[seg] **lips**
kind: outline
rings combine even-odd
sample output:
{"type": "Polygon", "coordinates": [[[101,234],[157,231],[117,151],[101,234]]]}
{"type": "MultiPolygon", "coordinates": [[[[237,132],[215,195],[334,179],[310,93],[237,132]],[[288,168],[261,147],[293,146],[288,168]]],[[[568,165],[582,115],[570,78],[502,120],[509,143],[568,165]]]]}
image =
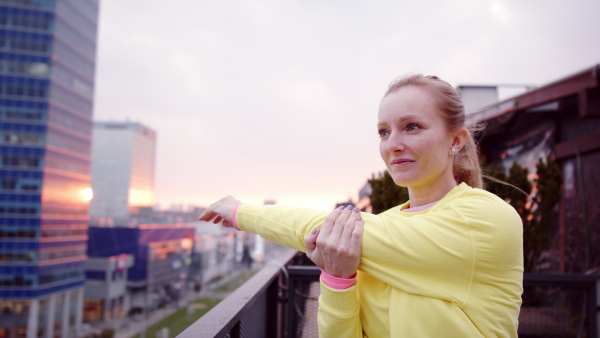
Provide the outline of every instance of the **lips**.
{"type": "Polygon", "coordinates": [[[391,161],[390,165],[396,167],[404,166],[414,162],[414,160],[406,159],[396,159],[392,161],[391,161]]]}

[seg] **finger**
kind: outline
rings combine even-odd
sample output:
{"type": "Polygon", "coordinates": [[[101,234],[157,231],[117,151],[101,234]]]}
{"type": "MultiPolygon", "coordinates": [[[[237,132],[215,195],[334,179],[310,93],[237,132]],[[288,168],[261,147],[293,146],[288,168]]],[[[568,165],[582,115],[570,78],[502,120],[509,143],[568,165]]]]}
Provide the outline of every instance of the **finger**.
{"type": "Polygon", "coordinates": [[[223,218],[222,217],[217,215],[215,219],[213,221],[214,224],[217,224],[221,222],[222,220],[223,222],[223,218]]]}
{"type": "Polygon", "coordinates": [[[211,207],[209,207],[205,209],[199,217],[198,220],[204,221],[208,221],[207,222],[212,218],[214,217],[214,214],[211,207]]]}
{"type": "Polygon", "coordinates": [[[354,229],[352,233],[351,240],[351,247],[358,250],[358,255],[361,256],[362,248],[362,238],[364,226],[364,222],[362,218],[360,216],[356,218],[355,223],[354,229]]]}
{"type": "Polygon", "coordinates": [[[358,207],[354,207],[350,213],[350,214],[343,227],[341,227],[342,232],[340,236],[341,243],[343,243],[349,245],[351,244],[351,239],[353,231],[355,227],[356,220],[360,215],[360,210],[358,207]]]}
{"type": "Polygon", "coordinates": [[[199,218],[200,221],[211,222],[214,218],[218,216],[218,215],[214,213],[210,213],[210,214],[203,215],[202,218],[199,218]]]}
{"type": "Polygon", "coordinates": [[[326,218],[323,223],[322,228],[321,226],[320,232],[326,236],[330,233],[334,223],[336,219],[337,219],[344,209],[344,208],[345,207],[341,206],[332,211],[326,218]]]}
{"type": "Polygon", "coordinates": [[[315,228],[311,234],[307,235],[304,239],[306,250],[307,255],[311,256],[316,247],[316,241],[318,237],[319,231],[320,230],[317,226],[317,228],[315,228]]]}
{"type": "Polygon", "coordinates": [[[222,225],[227,228],[232,228],[233,226],[232,222],[231,222],[227,220],[223,220],[222,225]]]}
{"type": "Polygon", "coordinates": [[[348,205],[342,212],[335,221],[330,234],[331,240],[338,240],[340,239],[344,229],[346,222],[351,215],[354,207],[352,205],[348,205]]]}

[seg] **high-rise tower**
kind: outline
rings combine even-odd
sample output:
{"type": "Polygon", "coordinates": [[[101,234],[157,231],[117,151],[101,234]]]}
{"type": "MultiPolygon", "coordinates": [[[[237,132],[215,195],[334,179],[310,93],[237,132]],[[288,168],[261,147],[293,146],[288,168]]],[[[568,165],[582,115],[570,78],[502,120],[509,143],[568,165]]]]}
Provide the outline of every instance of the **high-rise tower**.
{"type": "Polygon", "coordinates": [[[154,201],[154,178],[156,133],[148,127],[136,122],[95,122],[93,132],[92,155],[92,185],[94,193],[94,197],[90,204],[89,213],[94,224],[100,220],[119,226],[129,224],[131,214],[138,214],[145,209],[152,209],[154,201]]]}
{"type": "Polygon", "coordinates": [[[84,275],[84,264],[86,257],[88,206],[91,197],[90,170],[90,154],[98,8],[99,0],[0,0],[0,307],[3,312],[0,318],[0,336],[19,337],[57,336],[66,337],[76,336],[81,324],[84,275]]]}

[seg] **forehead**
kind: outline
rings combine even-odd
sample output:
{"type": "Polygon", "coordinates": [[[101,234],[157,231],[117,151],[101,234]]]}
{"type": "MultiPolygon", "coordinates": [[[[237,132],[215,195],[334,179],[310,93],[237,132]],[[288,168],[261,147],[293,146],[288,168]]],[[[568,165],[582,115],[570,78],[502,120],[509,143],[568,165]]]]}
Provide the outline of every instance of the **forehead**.
{"type": "Polygon", "coordinates": [[[392,122],[393,120],[402,119],[406,117],[414,117],[429,120],[441,120],[441,115],[435,101],[435,97],[427,89],[415,86],[406,86],[386,95],[382,100],[379,109],[378,117],[380,122],[392,122]]]}

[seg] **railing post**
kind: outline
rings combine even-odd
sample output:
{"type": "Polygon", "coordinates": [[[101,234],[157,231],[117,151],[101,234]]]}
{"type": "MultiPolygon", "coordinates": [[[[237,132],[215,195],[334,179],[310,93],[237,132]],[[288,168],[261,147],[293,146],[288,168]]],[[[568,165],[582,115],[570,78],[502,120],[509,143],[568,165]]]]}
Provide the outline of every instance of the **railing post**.
{"type": "MultiPolygon", "coordinates": [[[[594,317],[596,320],[595,327],[596,331],[594,333],[596,337],[598,337],[598,333],[600,333],[600,275],[598,275],[596,279],[595,298],[591,298],[596,300],[595,304],[595,308],[589,313],[594,313],[597,315],[594,317]]],[[[590,334],[591,337],[594,337],[594,334],[590,334]]]]}
{"type": "Polygon", "coordinates": [[[239,338],[241,337],[240,333],[241,331],[240,326],[241,328],[241,321],[238,321],[233,327],[229,333],[228,337],[231,338],[239,338]]]}
{"type": "Polygon", "coordinates": [[[265,319],[267,322],[265,326],[266,328],[266,337],[279,337],[279,327],[278,327],[280,318],[279,317],[279,282],[280,278],[278,276],[274,281],[268,288],[266,291],[267,302],[266,307],[266,314],[265,319]],[[277,324],[272,322],[277,319],[277,324]]]}
{"type": "Polygon", "coordinates": [[[286,338],[295,338],[295,331],[296,321],[295,310],[294,306],[296,301],[295,296],[296,279],[290,276],[288,280],[287,304],[287,319],[286,338]]]}

